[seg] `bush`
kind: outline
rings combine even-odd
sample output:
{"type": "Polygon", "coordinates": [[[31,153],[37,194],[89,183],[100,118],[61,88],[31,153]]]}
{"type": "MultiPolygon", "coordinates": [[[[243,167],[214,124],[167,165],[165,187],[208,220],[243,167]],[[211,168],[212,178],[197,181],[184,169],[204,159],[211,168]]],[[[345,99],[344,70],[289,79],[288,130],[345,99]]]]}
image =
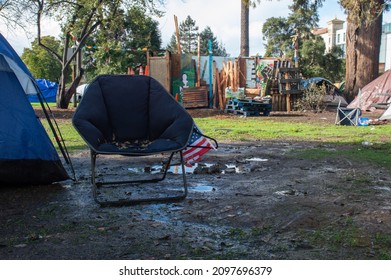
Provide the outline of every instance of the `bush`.
{"type": "Polygon", "coordinates": [[[326,108],[326,106],[324,102],[324,98],[326,90],[325,86],[320,86],[312,85],[307,89],[305,90],[301,98],[297,100],[295,104],[294,103],[295,110],[300,111],[311,111],[316,113],[320,113],[324,111],[326,108]]]}

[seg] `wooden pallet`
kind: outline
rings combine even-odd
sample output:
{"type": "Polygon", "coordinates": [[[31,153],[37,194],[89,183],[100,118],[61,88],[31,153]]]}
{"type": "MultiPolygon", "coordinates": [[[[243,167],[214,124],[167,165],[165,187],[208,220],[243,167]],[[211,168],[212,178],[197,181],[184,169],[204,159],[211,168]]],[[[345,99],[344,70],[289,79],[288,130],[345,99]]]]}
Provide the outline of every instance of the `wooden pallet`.
{"type": "Polygon", "coordinates": [[[278,78],[278,82],[279,90],[280,94],[286,95],[291,94],[301,94],[303,91],[300,84],[301,79],[300,74],[300,72],[298,68],[281,68],[279,69],[278,78]]]}
{"type": "Polygon", "coordinates": [[[269,115],[272,109],[272,105],[270,103],[266,103],[252,100],[244,99],[231,99],[233,100],[229,100],[227,106],[226,104],[225,112],[227,113],[240,114],[246,116],[259,116],[262,112],[265,116],[269,115]]]}
{"type": "Polygon", "coordinates": [[[229,109],[225,109],[224,112],[226,113],[230,113],[236,115],[242,115],[246,117],[249,116],[260,116],[260,112],[256,111],[251,111],[239,110],[229,109]]]}

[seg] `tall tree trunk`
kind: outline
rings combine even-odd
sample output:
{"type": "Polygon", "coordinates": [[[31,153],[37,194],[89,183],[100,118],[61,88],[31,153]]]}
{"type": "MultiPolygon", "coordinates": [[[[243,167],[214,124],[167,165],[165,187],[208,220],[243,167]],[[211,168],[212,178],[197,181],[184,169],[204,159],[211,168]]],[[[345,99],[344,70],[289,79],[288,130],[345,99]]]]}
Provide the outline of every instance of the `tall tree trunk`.
{"type": "Polygon", "coordinates": [[[379,76],[379,58],[382,28],[382,15],[381,15],[369,25],[361,24],[354,24],[348,20],[347,24],[346,41],[346,72],[345,95],[348,102],[352,101],[359,91],[361,89],[367,84],[379,76]]]}
{"type": "Polygon", "coordinates": [[[240,56],[244,57],[248,57],[249,55],[249,4],[245,3],[246,1],[241,0],[241,28],[240,49],[240,56]]]}

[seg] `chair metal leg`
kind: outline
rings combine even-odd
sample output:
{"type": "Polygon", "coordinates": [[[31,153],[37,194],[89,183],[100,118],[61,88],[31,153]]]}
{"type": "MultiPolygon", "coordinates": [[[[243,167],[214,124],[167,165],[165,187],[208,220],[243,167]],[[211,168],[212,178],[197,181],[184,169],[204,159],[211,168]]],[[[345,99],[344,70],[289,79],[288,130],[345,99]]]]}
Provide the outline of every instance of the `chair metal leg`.
{"type": "Polygon", "coordinates": [[[186,175],[183,156],[182,151],[179,151],[180,159],[180,164],[182,168],[182,172],[183,188],[182,193],[179,195],[160,197],[149,197],[137,199],[129,199],[109,200],[105,200],[99,199],[98,194],[98,189],[105,186],[109,186],[115,187],[119,185],[127,185],[149,183],[156,183],[161,181],[165,179],[168,171],[171,164],[172,159],[175,153],[171,153],[164,167],[164,172],[161,178],[157,178],[138,180],[110,181],[96,182],[96,160],[97,154],[91,150],[91,180],[93,196],[94,200],[102,207],[108,207],[110,206],[115,207],[126,206],[144,203],[151,203],[179,201],[187,197],[188,192],[186,175]]]}

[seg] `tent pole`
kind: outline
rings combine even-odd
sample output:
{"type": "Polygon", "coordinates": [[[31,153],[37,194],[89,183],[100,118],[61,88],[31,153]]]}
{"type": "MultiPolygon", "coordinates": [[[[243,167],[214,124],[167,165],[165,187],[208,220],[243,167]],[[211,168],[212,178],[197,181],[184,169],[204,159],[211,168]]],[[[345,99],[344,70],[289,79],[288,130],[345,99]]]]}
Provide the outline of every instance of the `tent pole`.
{"type": "Polygon", "coordinates": [[[39,88],[34,80],[32,80],[35,87],[37,91],[37,95],[41,105],[42,109],[47,120],[56,142],[63,156],[66,163],[70,166],[72,173],[73,177],[72,180],[76,180],[75,170],[74,170],[69,154],[67,150],[62,136],[58,126],[54,118],[53,114],[52,114],[54,122],[57,128],[58,132],[57,134],[57,132],[48,113],[48,112],[45,107],[45,106],[45,102],[47,106],[50,112],[52,113],[46,101],[46,99],[44,104],[44,99],[41,92],[39,88]],[[61,142],[60,140],[61,137],[61,142]]]}

